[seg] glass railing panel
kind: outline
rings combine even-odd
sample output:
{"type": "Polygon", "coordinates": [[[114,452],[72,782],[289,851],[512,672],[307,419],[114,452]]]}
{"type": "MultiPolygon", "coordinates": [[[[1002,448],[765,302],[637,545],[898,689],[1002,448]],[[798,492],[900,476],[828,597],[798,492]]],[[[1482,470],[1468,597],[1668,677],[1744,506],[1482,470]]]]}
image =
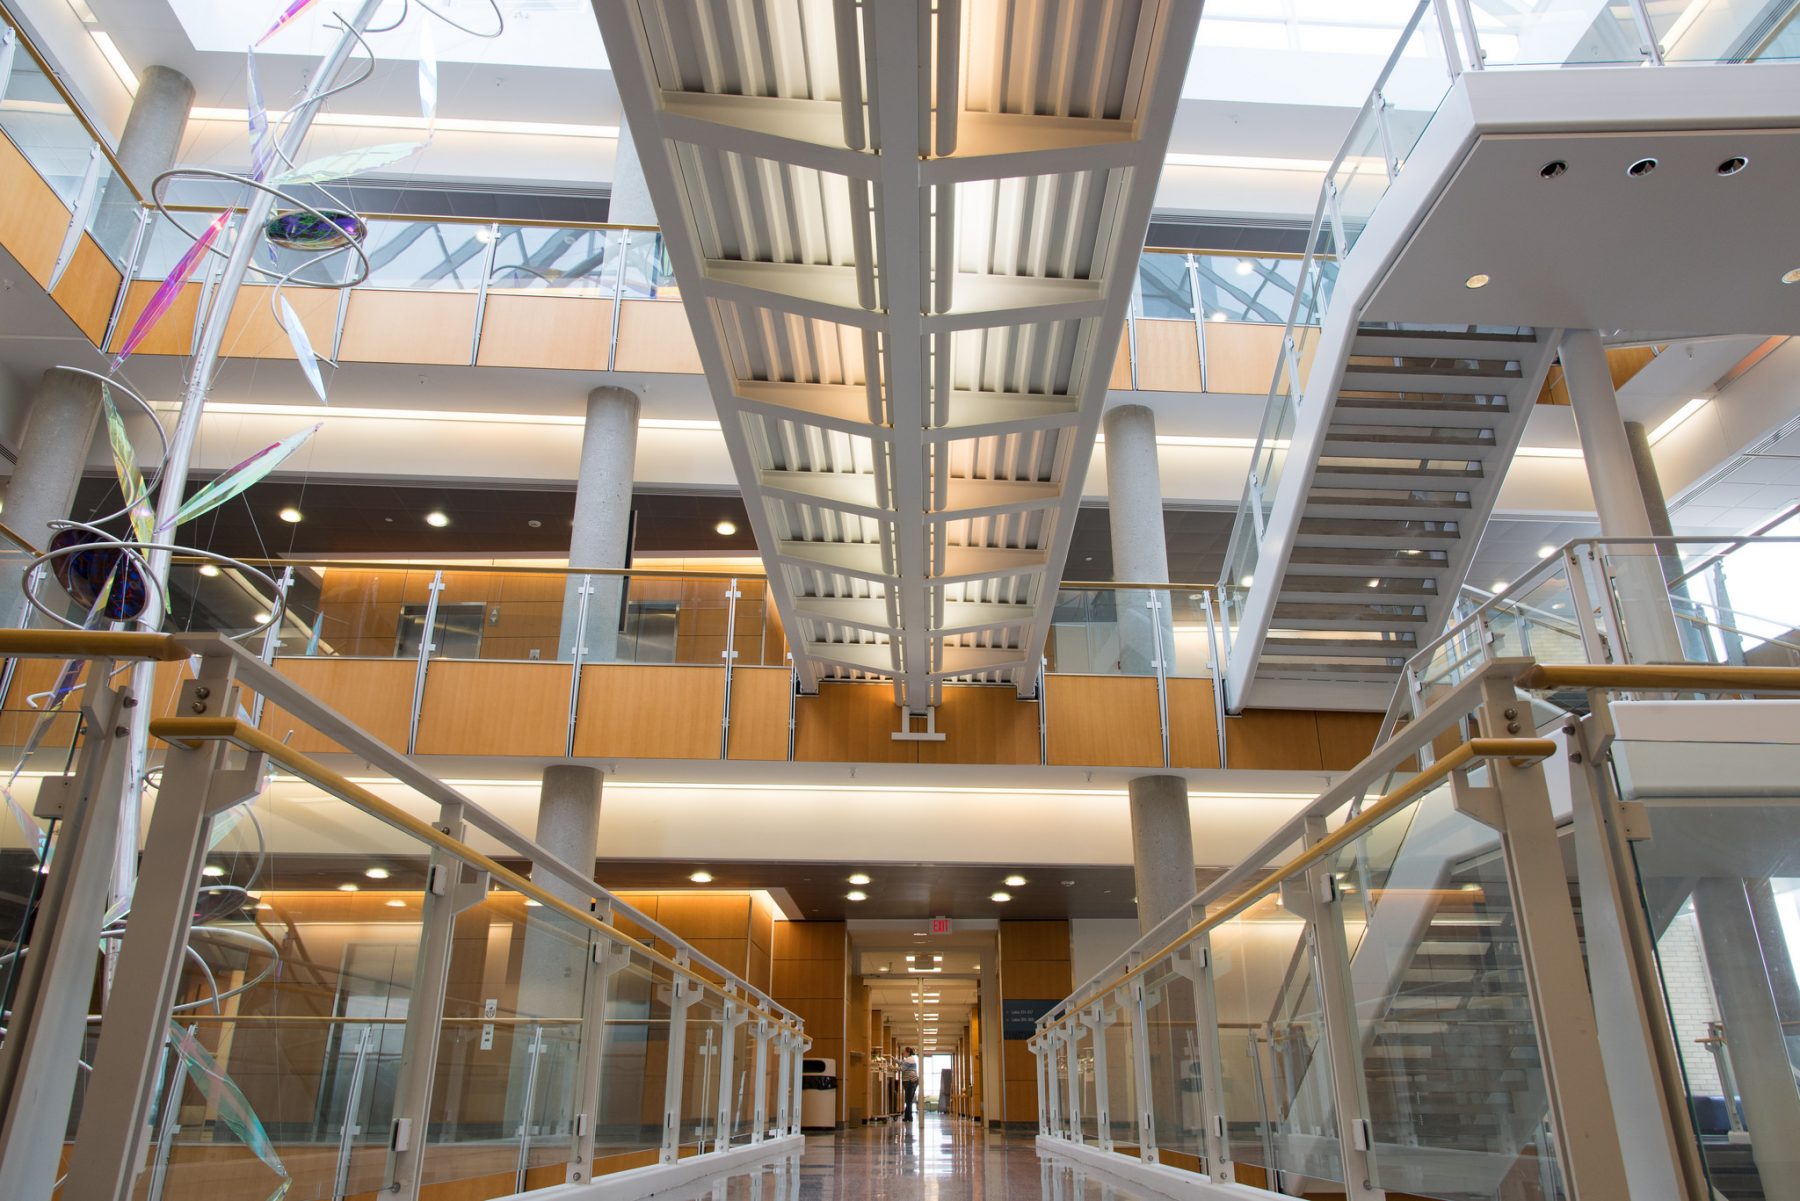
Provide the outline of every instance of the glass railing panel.
{"type": "Polygon", "coordinates": [[[1795,987],[1796,950],[1800,948],[1800,809],[1794,802],[1792,781],[1800,770],[1800,749],[1791,743],[1655,742],[1627,739],[1614,743],[1614,768],[1621,797],[1644,804],[1650,837],[1630,842],[1643,908],[1655,946],[1666,1013],[1680,1057],[1695,1134],[1714,1186],[1752,1197],[1792,1182],[1792,1123],[1800,1110],[1795,1073],[1800,1070],[1800,990],[1795,987]]]}
{"type": "Polygon", "coordinates": [[[1148,251],[1140,256],[1136,286],[1132,296],[1132,314],[1137,317],[1157,319],[1191,319],[1194,315],[1194,298],[1188,270],[1188,255],[1181,253],[1148,251]]]}
{"type": "Polygon", "coordinates": [[[84,126],[40,68],[22,48],[14,52],[11,72],[0,98],[0,129],[67,207],[73,208],[95,144],[84,126]]]}
{"type": "MultiPolygon", "coordinates": [[[[1341,1176],[1328,1061],[1322,1053],[1316,993],[1310,971],[1295,972],[1295,965],[1304,966],[1305,921],[1282,906],[1277,895],[1269,893],[1211,932],[1213,975],[1223,1054],[1222,1087],[1228,1137],[1234,1162],[1251,1167],[1272,1188],[1278,1171],[1290,1182],[1304,1175],[1327,1181],[1341,1176]]],[[[1240,1182],[1258,1182],[1240,1173],[1240,1182]]]]}
{"type": "Polygon", "coordinates": [[[527,661],[549,661],[569,658],[562,636],[568,578],[561,572],[495,571],[444,571],[436,618],[439,636],[434,638],[434,658],[527,661]]]}
{"type": "Polygon", "coordinates": [[[1100,1126],[1098,1118],[1098,1091],[1094,1055],[1094,1029],[1084,1020],[1079,1019],[1072,1025],[1075,1035],[1070,1051],[1075,1075],[1073,1090],[1078,1100],[1079,1129],[1074,1132],[1078,1141],[1097,1148],[1101,1145],[1100,1126]]]}
{"type": "Polygon", "coordinates": [[[1388,187],[1390,180],[1381,115],[1374,101],[1357,116],[1345,143],[1341,159],[1327,186],[1335,186],[1335,195],[1327,198],[1326,228],[1332,232],[1334,253],[1341,259],[1348,254],[1388,187]]]}
{"type": "Polygon", "coordinates": [[[493,260],[488,279],[489,291],[555,291],[566,294],[611,297],[617,287],[623,253],[623,230],[500,225],[494,239],[493,260]]]}
{"type": "Polygon", "coordinates": [[[754,1021],[739,1022],[732,1036],[732,1067],[728,1082],[730,1126],[727,1138],[729,1145],[740,1145],[749,1143],[755,1127],[756,1090],[761,1083],[755,1075],[757,1042],[754,1021]]]}
{"type": "Polygon", "coordinates": [[[1147,604],[1151,592],[1106,588],[1066,588],[1058,591],[1045,652],[1048,672],[1067,674],[1154,675],[1155,631],[1147,604]]]}
{"type": "Polygon", "coordinates": [[[34,815],[35,802],[45,780],[62,776],[73,770],[82,721],[77,711],[81,693],[72,693],[59,714],[48,713],[46,693],[52,688],[63,664],[50,660],[16,660],[13,667],[12,682],[0,713],[0,785],[6,786],[0,800],[0,928],[0,1012],[9,1011],[55,848],[53,823],[34,815]],[[35,738],[37,749],[26,752],[35,738]]]}
{"type": "Polygon", "coordinates": [[[494,236],[491,226],[484,224],[381,219],[370,221],[365,249],[370,261],[370,274],[365,286],[391,289],[473,291],[478,290],[494,236]]]}
{"type": "Polygon", "coordinates": [[[1797,34],[1795,17],[1800,7],[1792,4],[1747,4],[1730,0],[1648,0],[1646,8],[1665,63],[1768,61],[1800,57],[1800,38],[1797,34]]]}
{"type": "Polygon", "coordinates": [[[1543,67],[1636,64],[1645,61],[1644,44],[1628,4],[1605,0],[1549,0],[1526,7],[1509,4],[1499,0],[1476,0],[1473,6],[1477,31],[1487,69],[1510,67],[1543,67]]]}
{"type": "Polygon", "coordinates": [[[673,978],[671,968],[635,950],[628,964],[610,979],[601,1074],[601,1094],[595,1128],[595,1174],[655,1163],[661,1151],[667,1075],[670,1002],[673,978]]]}
{"type": "Polygon", "coordinates": [[[1373,1137],[1371,1180],[1380,1189],[1464,1201],[1547,1201],[1559,1195],[1546,1130],[1547,1096],[1515,915],[1496,831],[1456,811],[1447,783],[1339,851],[1334,865],[1343,888],[1356,877],[1360,860],[1387,860],[1388,868],[1357,911],[1343,914],[1352,954],[1351,980],[1362,1036],[1361,1058],[1373,1137]],[[1364,846],[1392,826],[1406,834],[1398,846],[1364,846]]]}
{"type": "Polygon", "coordinates": [[[684,1061],[682,1074],[681,1115],[679,1145],[683,1156],[714,1150],[720,1135],[718,1124],[721,1054],[728,1034],[722,999],[710,992],[697,992],[686,1010],[684,1061]]]}
{"type": "MultiPolygon", "coordinates": [[[[316,568],[316,593],[297,589],[289,600],[289,620],[304,637],[304,645],[297,649],[281,648],[284,655],[372,658],[416,658],[426,625],[432,584],[437,573],[430,569],[316,568]]],[[[480,616],[472,610],[468,613],[439,613],[431,632],[437,655],[449,655],[461,641],[481,634],[480,616]]]]}
{"type": "Polygon", "coordinates": [[[1101,1025],[1096,1037],[1103,1041],[1106,1071],[1107,1129],[1114,1150],[1136,1155],[1139,1147],[1139,1125],[1136,1052],[1131,1005],[1111,1000],[1101,1004],[1101,1025]]]}
{"type": "MultiPolygon", "coordinates": [[[[1161,596],[1166,597],[1170,616],[1167,628],[1171,638],[1168,671],[1170,675],[1189,677],[1212,676],[1216,671],[1214,638],[1217,633],[1217,616],[1210,603],[1209,591],[1176,588],[1161,596]]],[[[1222,655],[1222,646],[1217,648],[1222,655]]]]}
{"type": "Polygon", "coordinates": [[[625,299],[680,300],[680,292],[661,235],[652,231],[629,230],[624,238],[623,275],[620,291],[625,299]]]}
{"type": "MultiPolygon", "coordinates": [[[[1800,605],[1790,584],[1800,566],[1800,541],[1788,540],[1785,534],[1722,546],[1682,546],[1681,571],[1675,572],[1671,554],[1660,555],[1662,572],[1679,580],[1670,590],[1670,605],[1687,660],[1757,666],[1794,666],[1800,661],[1800,605]]],[[[1608,548],[1608,566],[1638,548],[1608,548]]]]}
{"type": "MultiPolygon", "coordinates": [[[[264,240],[253,257],[247,287],[275,284],[278,279],[292,274],[291,286],[335,286],[359,274],[361,263],[352,250],[325,253],[279,247],[264,240]]],[[[173,209],[168,216],[152,211],[145,236],[132,267],[132,278],[143,281],[162,281],[169,275],[184,254],[192,248],[195,239],[217,215],[218,210],[173,209]]],[[[196,283],[215,274],[241,227],[241,218],[233,220],[217,248],[218,252],[205,260],[192,277],[196,283]]],[[[130,235],[124,239],[129,250],[130,235]]],[[[322,211],[332,211],[321,203],[322,211]]]]}
{"type": "Polygon", "coordinates": [[[735,666],[787,666],[787,647],[779,615],[764,579],[740,579],[733,647],[738,653],[735,666]]]}
{"type": "MultiPolygon", "coordinates": [[[[1282,325],[1288,321],[1302,266],[1300,258],[1293,256],[1220,255],[1207,254],[1194,256],[1201,305],[1207,320],[1282,325]]],[[[1316,316],[1307,305],[1301,312],[1301,320],[1316,320],[1316,316]]]]}
{"type": "Polygon", "coordinates": [[[129,186],[125,184],[109,162],[103,159],[99,164],[94,204],[89,213],[87,229],[94,241],[115,265],[123,270],[127,265],[138,225],[139,201],[129,186]]]}
{"type": "Polygon", "coordinates": [[[1197,1171],[1208,1172],[1202,1092],[1203,1079],[1198,1040],[1196,996],[1193,983],[1191,951],[1183,951],[1150,967],[1143,978],[1151,1080],[1151,1108],[1158,1152],[1176,1152],[1198,1160],[1197,1171]]]}
{"type": "Polygon", "coordinates": [[[1386,104],[1382,116],[1387,148],[1400,170],[1438,110],[1454,81],[1446,51],[1444,32],[1440,27],[1435,9],[1428,6],[1411,34],[1402,45],[1392,71],[1380,88],[1386,104]]]}

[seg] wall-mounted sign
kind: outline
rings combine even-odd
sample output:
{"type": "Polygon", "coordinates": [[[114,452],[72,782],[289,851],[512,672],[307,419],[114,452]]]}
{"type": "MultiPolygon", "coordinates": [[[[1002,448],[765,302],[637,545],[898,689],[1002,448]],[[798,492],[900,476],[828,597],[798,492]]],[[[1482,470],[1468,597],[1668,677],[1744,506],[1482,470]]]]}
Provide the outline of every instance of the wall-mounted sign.
{"type": "Polygon", "coordinates": [[[1031,1038],[1036,1033],[1036,1022],[1058,1004],[1058,1000],[1015,999],[1007,998],[1001,1001],[1003,1040],[1022,1040],[1031,1038]]]}
{"type": "Polygon", "coordinates": [[[952,918],[940,916],[931,918],[930,927],[930,934],[935,935],[947,935],[952,933],[952,918]]]}

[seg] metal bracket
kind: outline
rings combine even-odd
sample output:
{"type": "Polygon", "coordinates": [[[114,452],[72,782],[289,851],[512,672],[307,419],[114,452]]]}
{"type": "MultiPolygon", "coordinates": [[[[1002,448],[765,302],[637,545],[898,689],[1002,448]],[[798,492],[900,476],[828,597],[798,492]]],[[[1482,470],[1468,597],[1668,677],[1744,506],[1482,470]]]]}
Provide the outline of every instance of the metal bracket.
{"type": "Polygon", "coordinates": [[[906,710],[901,710],[901,729],[890,737],[896,741],[945,741],[947,737],[946,733],[937,732],[935,728],[936,707],[928,707],[923,715],[925,722],[925,731],[915,732],[912,728],[913,720],[920,715],[906,710]]]}
{"type": "Polygon", "coordinates": [[[1503,830],[1505,826],[1498,789],[1490,786],[1479,787],[1468,784],[1459,773],[1453,776],[1451,780],[1453,805],[1456,811],[1492,829],[1503,830]]]}
{"type": "Polygon", "coordinates": [[[1619,829],[1626,841],[1649,841],[1653,836],[1649,810],[1643,802],[1619,802],[1615,811],[1618,821],[1619,829]]]}

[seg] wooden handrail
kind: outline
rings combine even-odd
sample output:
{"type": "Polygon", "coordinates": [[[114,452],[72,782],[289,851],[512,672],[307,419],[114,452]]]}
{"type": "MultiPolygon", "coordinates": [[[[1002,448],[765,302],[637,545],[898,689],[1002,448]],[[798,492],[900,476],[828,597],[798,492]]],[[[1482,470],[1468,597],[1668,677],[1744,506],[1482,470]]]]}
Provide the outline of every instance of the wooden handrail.
{"type": "Polygon", "coordinates": [[[1091,990],[1091,997],[1100,997],[1142,975],[1192,941],[1246,911],[1286,879],[1323,860],[1456,771],[1476,760],[1507,759],[1518,761],[1539,761],[1555,754],[1557,747],[1553,740],[1532,738],[1474,738],[1457,746],[1393,790],[1366,806],[1362,812],[1287,862],[1256,881],[1225,906],[1213,912],[1162,947],[1145,955],[1143,961],[1103,986],[1091,990]]]}
{"type": "Polygon", "coordinates": [[[172,634],[119,631],[90,631],[67,629],[0,629],[0,658],[110,658],[116,660],[140,660],[173,661],[187,658],[188,652],[172,634]]]}
{"type": "Polygon", "coordinates": [[[1659,665],[1538,665],[1518,676],[1518,685],[1529,690],[1572,688],[1714,691],[1800,691],[1800,668],[1691,664],[1659,665]]]}
{"type": "MultiPolygon", "coordinates": [[[[174,745],[192,749],[202,742],[222,741],[265,756],[302,780],[312,783],[358,809],[482,871],[517,892],[610,939],[715,992],[722,992],[719,986],[700,973],[631,938],[495,860],[380,797],[340,773],[235,718],[170,717],[151,720],[149,733],[174,745]]],[[[794,1022],[755,1003],[751,997],[741,995],[734,998],[780,1025],[795,1026],[794,1022]]]]}

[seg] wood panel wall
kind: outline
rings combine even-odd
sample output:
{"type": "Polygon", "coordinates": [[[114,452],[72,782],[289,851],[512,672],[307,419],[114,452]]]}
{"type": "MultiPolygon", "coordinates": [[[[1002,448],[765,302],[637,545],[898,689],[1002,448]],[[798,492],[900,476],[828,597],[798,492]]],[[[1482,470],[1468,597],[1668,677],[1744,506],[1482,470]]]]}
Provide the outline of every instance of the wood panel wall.
{"type": "Polygon", "coordinates": [[[1191,320],[1139,318],[1135,323],[1137,355],[1137,388],[1141,391],[1165,391],[1200,392],[1202,385],[1201,354],[1195,323],[1191,320]]]}
{"type": "MultiPolygon", "coordinates": [[[[271,305],[272,287],[245,284],[231,311],[222,345],[222,353],[233,357],[294,359],[290,336],[277,320],[271,305]]],[[[293,287],[282,292],[298,316],[312,346],[321,353],[329,355],[335,343],[341,293],[334,289],[293,287]]]]}
{"type": "Polygon", "coordinates": [[[1231,769],[1345,771],[1359,763],[1371,751],[1383,717],[1380,713],[1267,709],[1249,711],[1226,720],[1227,762],[1231,769]]]}
{"type": "Polygon", "coordinates": [[[719,758],[724,730],[724,667],[710,667],[592,664],[582,668],[574,743],[577,758],[714,759],[719,758]]]}
{"type": "Polygon", "coordinates": [[[90,235],[83,233],[69,265],[51,296],[89,340],[97,346],[104,338],[106,326],[123,280],[122,274],[90,235]]]}
{"type": "Polygon", "coordinates": [[[1044,684],[1047,734],[1047,758],[1051,764],[1073,766],[1119,766],[1160,765],[1162,761],[1161,714],[1154,677],[1052,675],[1047,677],[1044,684]]]}
{"type": "Polygon", "coordinates": [[[783,761],[788,757],[788,720],[793,676],[786,668],[740,667],[733,670],[728,758],[744,760],[783,761]]]}
{"type": "MultiPolygon", "coordinates": [[[[416,665],[412,660],[363,660],[329,657],[276,659],[277,671],[391,748],[405,753],[410,729],[416,665]]],[[[290,746],[304,753],[337,752],[343,748],[314,731],[310,725],[272,703],[265,707],[260,728],[279,740],[293,732],[290,746]]]]}
{"type": "MultiPolygon", "coordinates": [[[[201,287],[198,282],[183,285],[164,315],[139,344],[133,354],[187,356],[191,352],[201,287]]],[[[126,298],[108,350],[118,352],[136,321],[161,281],[133,281],[126,288],[126,298]]]]}
{"type": "MultiPolygon", "coordinates": [[[[841,1074],[847,1061],[845,1036],[849,957],[847,927],[843,921],[787,921],[774,924],[772,997],[802,1017],[814,1044],[808,1055],[836,1060],[841,1074]]],[[[849,1093],[847,1089],[839,1088],[839,1121],[844,1122],[849,1093]]]]}
{"type": "Polygon", "coordinates": [[[613,301],[565,291],[532,291],[510,292],[490,290],[486,299],[476,361],[478,366],[523,367],[585,371],[607,371],[612,332],[613,301]]]}
{"type": "Polygon", "coordinates": [[[852,1127],[863,1125],[872,1113],[870,1057],[873,1053],[871,1035],[871,991],[868,985],[859,979],[852,979],[848,987],[846,1047],[847,1068],[843,1071],[841,1086],[846,1091],[845,1114],[847,1124],[852,1127]]]}
{"type": "Polygon", "coordinates": [[[416,745],[416,754],[480,756],[519,755],[561,757],[567,749],[567,720],[571,664],[550,662],[492,662],[448,659],[429,662],[416,745]]]}
{"type": "Polygon", "coordinates": [[[7,199],[0,206],[0,242],[41,287],[48,283],[69,219],[69,211],[31,164],[9,139],[0,135],[0,194],[7,199]]]}
{"type": "MultiPolygon", "coordinates": [[[[483,660],[555,660],[558,656],[567,577],[555,572],[533,573],[471,570],[444,572],[440,605],[481,602],[487,607],[479,654],[483,660]]],[[[427,602],[434,572],[415,569],[331,569],[322,574],[318,620],[323,644],[339,655],[385,657],[395,654],[399,621],[406,606],[421,610],[427,602]]]]}
{"type": "MultiPolygon", "coordinates": [[[[1034,921],[1000,921],[999,926],[999,989],[1003,1006],[1008,1001],[1057,1001],[1067,996],[1072,989],[1070,929],[1066,920],[1034,921]]],[[[1036,1125],[1038,1096],[1035,1061],[1023,1039],[1002,1039],[1002,1113],[992,1116],[1010,1126],[1036,1125]]]]}
{"type": "Polygon", "coordinates": [[[699,374],[702,368],[696,343],[682,305],[668,300],[622,300],[619,318],[619,335],[614,364],[617,371],[699,374]]]}
{"type": "Polygon", "coordinates": [[[469,364],[472,354],[479,297],[473,292],[418,292],[362,288],[351,292],[338,354],[340,361],[415,364],[469,364]]]}

